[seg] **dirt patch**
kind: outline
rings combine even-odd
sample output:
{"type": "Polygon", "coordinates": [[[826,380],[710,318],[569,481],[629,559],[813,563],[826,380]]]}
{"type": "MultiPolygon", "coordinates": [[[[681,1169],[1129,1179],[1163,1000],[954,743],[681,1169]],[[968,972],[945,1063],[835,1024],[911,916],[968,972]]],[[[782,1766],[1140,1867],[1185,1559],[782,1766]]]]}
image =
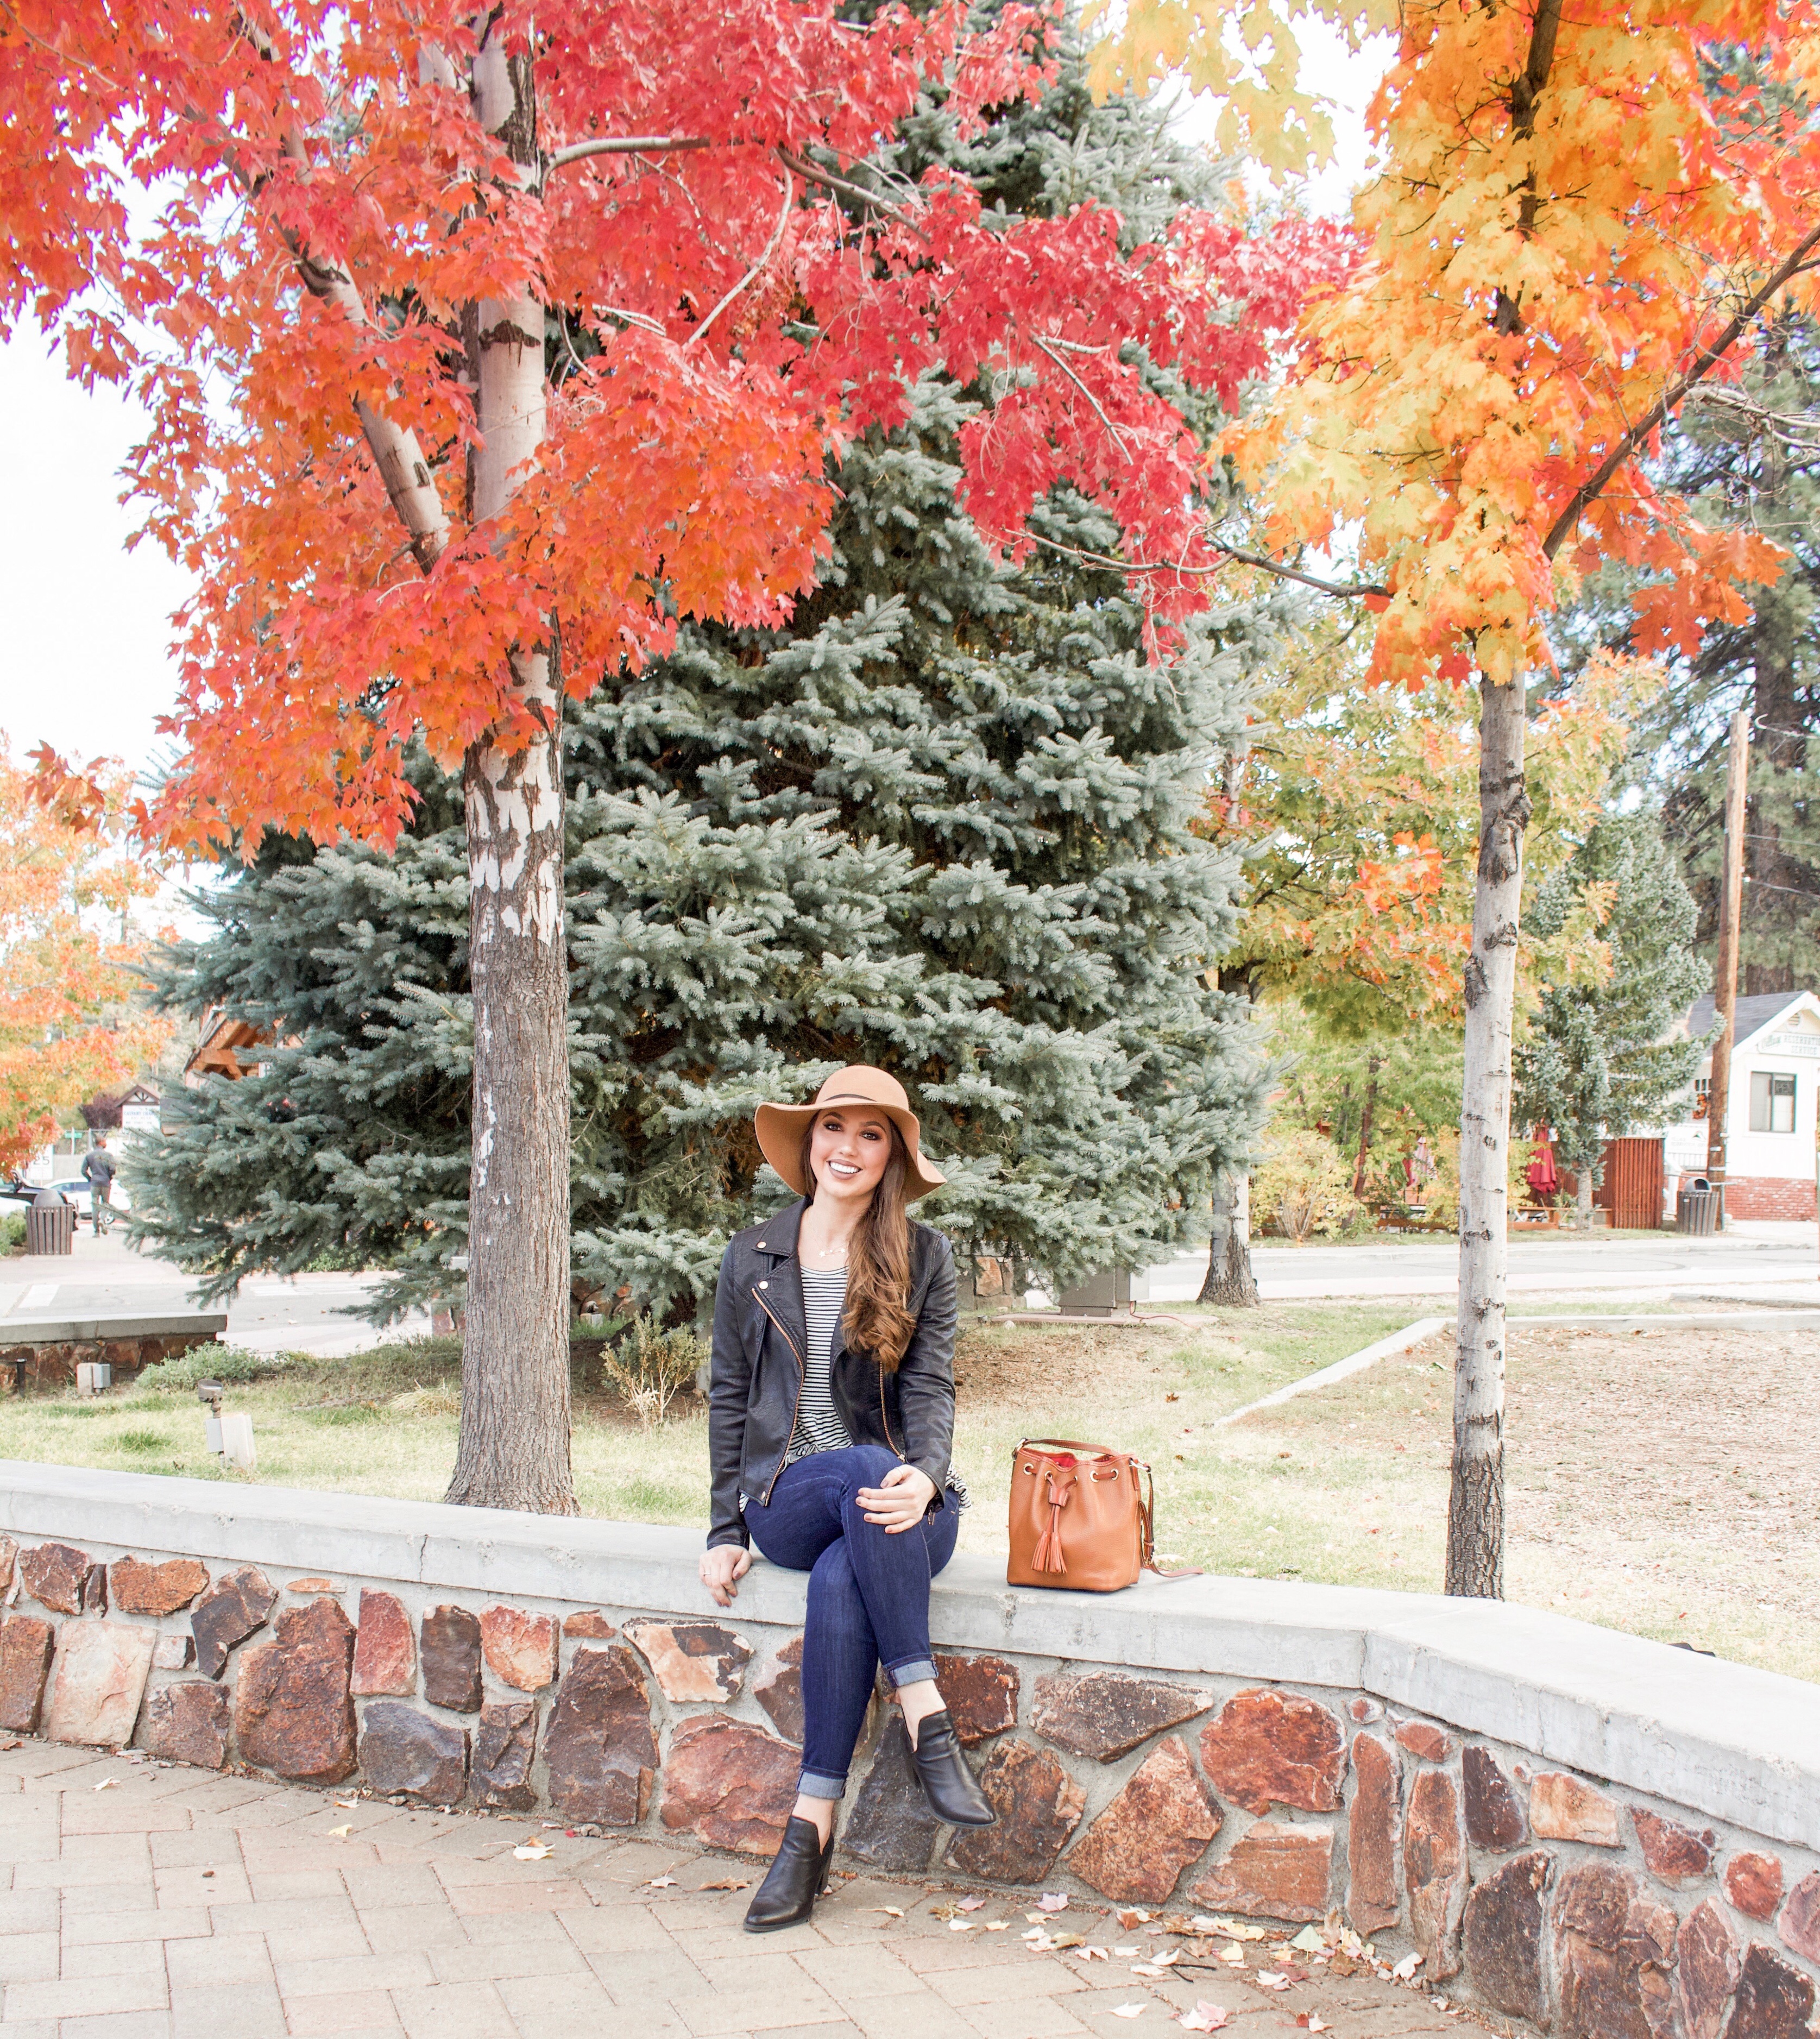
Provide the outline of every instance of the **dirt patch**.
{"type": "Polygon", "coordinates": [[[1820,1331],[1682,1327],[1613,1334],[1578,1330],[1523,1332],[1514,1348],[1507,1450],[1523,1467],[1514,1487],[1514,1534],[1524,1540],[1592,1552],[1655,1536],[1718,1550],[1747,1574],[1776,1568],[1788,1611],[1820,1619],[1820,1580],[1780,1573],[1784,1561],[1812,1551],[1820,1523],[1820,1331]]]}

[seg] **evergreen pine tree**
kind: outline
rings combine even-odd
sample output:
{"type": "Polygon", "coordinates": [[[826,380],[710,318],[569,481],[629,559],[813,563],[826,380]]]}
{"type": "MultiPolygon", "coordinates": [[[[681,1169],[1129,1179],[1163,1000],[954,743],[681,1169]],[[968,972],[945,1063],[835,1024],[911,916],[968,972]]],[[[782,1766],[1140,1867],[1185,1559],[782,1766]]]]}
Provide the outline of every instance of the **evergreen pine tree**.
{"type": "MultiPolygon", "coordinates": [[[[577,1281],[662,1310],[693,1311],[710,1289],[725,1237],[784,1198],[751,1139],[751,1107],[766,1096],[802,1096],[847,1061],[880,1062],[905,1080],[949,1187],[918,1209],[960,1244],[1058,1277],[1143,1259],[1200,1229],[1214,1174],[1244,1152],[1263,1110],[1263,1071],[1243,1001],[1210,985],[1208,967],[1233,938],[1238,860],[1191,833],[1210,771],[1241,738],[1253,682],[1290,611],[1277,599],[1210,610],[1168,659],[1152,657],[1121,575],[1083,562],[1117,540],[1104,514],[1058,490],[1035,522],[1045,544],[1017,571],[994,556],[957,502],[956,435],[975,406],[934,376],[918,385],[905,427],[867,434],[842,463],[829,567],[785,632],[686,628],[674,656],[568,710],[574,1259],[577,1281]]],[[[276,1037],[257,1075],[199,1088],[136,1171],[137,1229],[220,1293],[246,1273],[351,1254],[397,1267],[386,1305],[454,1291],[465,1221],[470,1040],[459,792],[424,764],[422,811],[394,854],[284,841],[199,903],[219,932],[173,952],[161,991],[174,1008],[226,1008],[276,1037]]],[[[964,146],[930,100],[877,168],[884,181],[940,158],[964,169],[1006,211],[1056,211],[1090,196],[1119,205],[1138,237],[1211,183],[1214,166],[1172,142],[1155,104],[1092,105],[1073,55],[1054,89],[964,146]]]]}
{"type": "Polygon", "coordinates": [[[1545,937],[1564,919],[1573,894],[1594,884],[1604,888],[1610,903],[1603,934],[1610,951],[1610,974],[1602,985],[1553,988],[1545,992],[1517,1061],[1514,1122],[1553,1126],[1559,1162],[1577,1174],[1583,1215],[1590,1209],[1591,1184],[1605,1141],[1660,1122],[1672,1100],[1692,1082],[1706,1043],[1664,1038],[1710,982],[1706,967],[1693,946],[1699,912],[1653,814],[1642,811],[1602,821],[1569,864],[1543,887],[1525,931],[1545,937]]]}
{"type": "MultiPolygon", "coordinates": [[[[1666,685],[1639,720],[1636,750],[1662,789],[1665,833],[1677,850],[1700,909],[1696,938],[1710,961],[1717,944],[1728,718],[1742,707],[1753,717],[1738,988],[1745,994],[1800,989],[1817,982],[1814,944],[1820,935],[1820,803],[1812,797],[1812,755],[1820,737],[1820,328],[1810,316],[1788,310],[1765,325],[1759,350],[1735,382],[1713,385],[1664,429],[1660,470],[1664,487],[1691,500],[1709,526],[1746,526],[1774,540],[1788,555],[1777,580],[1746,590],[1750,608],[1742,621],[1710,627],[1695,650],[1668,657],[1666,685]]],[[[1591,579],[1559,632],[1571,660],[1599,643],[1624,647],[1632,636],[1631,598],[1640,576],[1609,564],[1591,579]]]]}

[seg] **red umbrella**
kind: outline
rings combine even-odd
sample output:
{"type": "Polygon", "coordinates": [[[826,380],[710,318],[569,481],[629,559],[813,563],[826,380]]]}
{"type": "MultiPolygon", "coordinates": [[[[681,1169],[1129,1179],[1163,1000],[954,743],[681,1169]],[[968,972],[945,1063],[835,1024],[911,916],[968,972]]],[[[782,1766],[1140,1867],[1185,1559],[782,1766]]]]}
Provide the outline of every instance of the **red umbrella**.
{"type": "Polygon", "coordinates": [[[1555,1195],[1560,1187],[1560,1179],[1551,1145],[1545,1135],[1536,1141],[1530,1160],[1526,1170],[1526,1177],[1533,1194],[1541,1201],[1555,1195]]]}

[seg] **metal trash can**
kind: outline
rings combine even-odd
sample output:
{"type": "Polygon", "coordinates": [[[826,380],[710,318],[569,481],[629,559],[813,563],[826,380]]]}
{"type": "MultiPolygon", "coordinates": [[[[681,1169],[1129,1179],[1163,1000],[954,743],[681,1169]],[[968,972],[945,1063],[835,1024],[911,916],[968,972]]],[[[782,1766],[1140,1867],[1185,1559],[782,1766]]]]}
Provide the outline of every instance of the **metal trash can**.
{"type": "Polygon", "coordinates": [[[1716,1232],[1719,1196],[1704,1177],[1697,1177],[1690,1187],[1679,1193],[1677,1202],[1677,1228],[1681,1233],[1693,1236],[1713,1236],[1716,1232]]]}
{"type": "Polygon", "coordinates": [[[32,1255],[72,1255],[77,1209],[57,1190],[48,1188],[39,1193],[27,1214],[26,1252],[32,1255]]]}

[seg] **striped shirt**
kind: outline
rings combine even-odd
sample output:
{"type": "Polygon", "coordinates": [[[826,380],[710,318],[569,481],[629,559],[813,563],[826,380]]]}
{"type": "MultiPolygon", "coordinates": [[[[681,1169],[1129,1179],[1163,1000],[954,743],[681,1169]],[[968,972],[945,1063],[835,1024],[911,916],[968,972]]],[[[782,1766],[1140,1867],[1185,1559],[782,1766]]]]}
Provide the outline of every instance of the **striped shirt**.
{"type": "Polygon", "coordinates": [[[852,1442],[832,1399],[830,1376],[832,1346],[845,1304],[847,1277],[845,1267],[819,1271],[804,1266],[800,1270],[807,1332],[804,1374],[796,1422],[786,1455],[787,1464],[815,1452],[845,1449],[852,1442]]]}
{"type": "MultiPolygon", "coordinates": [[[[818,1452],[847,1448],[852,1442],[830,1394],[832,1346],[846,1304],[847,1276],[845,1267],[823,1270],[800,1268],[807,1335],[807,1346],[803,1384],[794,1427],[786,1455],[786,1464],[818,1452]]],[[[957,1507],[964,1509],[971,1504],[967,1489],[959,1477],[951,1471],[947,1484],[957,1507]]]]}

